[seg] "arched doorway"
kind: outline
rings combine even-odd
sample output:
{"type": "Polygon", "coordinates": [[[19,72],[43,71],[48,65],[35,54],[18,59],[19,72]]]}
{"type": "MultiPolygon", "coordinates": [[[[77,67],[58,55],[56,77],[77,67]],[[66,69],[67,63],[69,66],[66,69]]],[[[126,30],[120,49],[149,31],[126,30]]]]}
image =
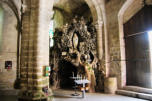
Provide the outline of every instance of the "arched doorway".
{"type": "Polygon", "coordinates": [[[151,12],[152,8],[152,6],[145,5],[136,15],[135,15],[128,21],[124,24],[125,41],[126,47],[125,46],[126,54],[126,58],[127,62],[126,63],[127,85],[133,85],[138,86],[151,88],[151,59],[150,54],[151,54],[150,50],[150,46],[149,35],[146,33],[151,29],[152,25],[152,21],[151,18],[152,16],[150,12],[151,12]]]}
{"type": "Polygon", "coordinates": [[[119,25],[119,31],[120,37],[119,35],[120,40],[121,60],[121,73],[122,87],[127,85],[131,85],[145,87],[151,88],[151,69],[150,64],[151,64],[149,60],[150,60],[150,53],[148,52],[149,48],[149,41],[147,32],[149,29],[151,25],[151,20],[147,21],[151,16],[148,12],[150,8],[147,6],[145,6],[143,7],[142,1],[131,0],[127,0],[121,9],[118,15],[119,25]],[[130,12],[130,10],[132,11],[134,12],[130,12]],[[136,4],[136,8],[135,6],[136,4]],[[129,34],[130,32],[130,36],[129,34]],[[147,53],[146,51],[147,49],[147,53]]]}

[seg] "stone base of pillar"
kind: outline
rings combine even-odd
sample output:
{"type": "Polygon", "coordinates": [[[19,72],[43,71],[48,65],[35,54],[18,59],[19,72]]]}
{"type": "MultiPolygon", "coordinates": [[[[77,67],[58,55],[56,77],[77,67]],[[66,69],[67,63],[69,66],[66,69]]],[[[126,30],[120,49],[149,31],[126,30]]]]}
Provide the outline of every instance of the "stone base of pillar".
{"type": "Polygon", "coordinates": [[[46,94],[42,91],[31,91],[33,92],[27,91],[23,91],[19,92],[19,96],[18,101],[53,101],[53,98],[51,90],[47,93],[49,94],[46,94]]]}
{"type": "Polygon", "coordinates": [[[14,85],[15,90],[16,89],[20,89],[20,79],[16,79],[14,85]]]}
{"type": "Polygon", "coordinates": [[[107,77],[106,79],[105,77],[104,84],[104,92],[110,94],[114,94],[116,92],[117,88],[117,78],[115,77],[107,77]]]}
{"type": "Polygon", "coordinates": [[[50,101],[52,100],[45,99],[41,99],[35,100],[29,99],[19,98],[18,101],[50,101]]]}

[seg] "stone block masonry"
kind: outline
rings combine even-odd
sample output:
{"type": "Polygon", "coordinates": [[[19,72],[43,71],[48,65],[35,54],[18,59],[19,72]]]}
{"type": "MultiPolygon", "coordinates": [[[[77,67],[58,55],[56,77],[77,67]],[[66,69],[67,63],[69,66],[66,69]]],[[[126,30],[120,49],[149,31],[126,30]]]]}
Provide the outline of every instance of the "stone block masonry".
{"type": "Polygon", "coordinates": [[[23,20],[22,24],[23,28],[22,38],[21,43],[22,41],[21,52],[21,89],[19,95],[19,101],[33,101],[42,100],[47,101],[49,97],[52,93],[50,89],[49,88],[49,77],[45,77],[44,74],[44,68],[49,65],[49,24],[51,17],[51,9],[50,5],[54,4],[53,3],[52,0],[51,0],[48,2],[45,1],[47,0],[26,0],[25,4],[23,4],[27,6],[23,15],[23,20]],[[48,88],[48,91],[46,92],[45,93],[43,89],[46,87],[48,88]]]}

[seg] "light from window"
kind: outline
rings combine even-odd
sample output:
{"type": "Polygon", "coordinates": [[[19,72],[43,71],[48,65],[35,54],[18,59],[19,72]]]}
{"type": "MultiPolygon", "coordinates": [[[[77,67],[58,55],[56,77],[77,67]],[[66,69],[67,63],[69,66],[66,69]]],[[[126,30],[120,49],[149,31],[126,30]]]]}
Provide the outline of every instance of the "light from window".
{"type": "Polygon", "coordinates": [[[54,43],[53,37],[54,35],[53,28],[54,22],[55,21],[51,20],[50,25],[49,35],[50,39],[50,47],[53,47],[54,43]]]}
{"type": "MultiPolygon", "coordinates": [[[[152,30],[147,32],[148,33],[149,43],[149,48],[150,60],[150,66],[152,69],[152,30]]],[[[151,82],[151,87],[152,85],[152,80],[151,82]]],[[[152,79],[152,75],[151,78],[149,79],[152,79]]],[[[150,72],[152,72],[151,70],[150,72]]]]}
{"type": "Polygon", "coordinates": [[[152,31],[148,31],[149,44],[150,54],[151,62],[152,60],[152,31]]]}
{"type": "Polygon", "coordinates": [[[152,48],[152,31],[148,31],[149,44],[151,57],[152,59],[152,52],[151,54],[152,48]]]}

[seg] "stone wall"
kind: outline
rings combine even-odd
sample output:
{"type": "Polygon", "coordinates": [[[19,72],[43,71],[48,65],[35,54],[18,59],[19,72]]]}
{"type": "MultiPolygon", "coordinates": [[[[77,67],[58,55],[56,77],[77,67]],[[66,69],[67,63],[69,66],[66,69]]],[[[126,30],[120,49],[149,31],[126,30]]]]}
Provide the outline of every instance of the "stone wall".
{"type": "Polygon", "coordinates": [[[3,16],[1,22],[2,20],[2,30],[0,35],[1,38],[0,45],[1,43],[0,48],[0,90],[5,89],[13,89],[14,82],[16,78],[16,69],[17,65],[16,67],[17,57],[17,35],[18,33],[16,28],[17,26],[17,21],[16,17],[14,13],[8,5],[4,4],[2,4],[3,16]],[[5,61],[12,61],[12,69],[9,70],[5,69],[5,61]]]}
{"type": "Polygon", "coordinates": [[[107,23],[107,27],[109,38],[108,36],[109,40],[109,44],[110,58],[111,61],[110,62],[111,66],[110,64],[110,76],[117,76],[118,82],[118,87],[121,87],[121,73],[120,60],[121,62],[120,57],[120,49],[119,36],[118,21],[118,13],[125,1],[126,0],[111,0],[107,2],[106,3],[106,9],[107,23]]]}
{"type": "Polygon", "coordinates": [[[57,10],[54,10],[55,13],[54,18],[54,28],[58,28],[64,25],[65,21],[65,19],[61,12],[57,10]]]}

